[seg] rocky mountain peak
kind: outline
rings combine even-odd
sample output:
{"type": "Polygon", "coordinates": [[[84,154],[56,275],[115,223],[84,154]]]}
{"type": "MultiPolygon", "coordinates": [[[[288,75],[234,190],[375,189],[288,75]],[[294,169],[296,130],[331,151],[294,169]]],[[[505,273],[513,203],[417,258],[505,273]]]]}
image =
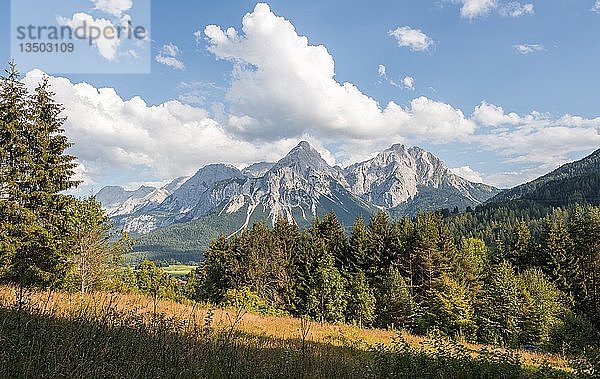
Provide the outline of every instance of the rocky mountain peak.
{"type": "Polygon", "coordinates": [[[276,163],[270,171],[276,171],[288,166],[295,169],[301,174],[306,174],[310,171],[314,171],[328,173],[333,169],[322,157],[319,152],[312,147],[307,141],[301,141],[298,145],[291,150],[287,155],[276,163]]]}

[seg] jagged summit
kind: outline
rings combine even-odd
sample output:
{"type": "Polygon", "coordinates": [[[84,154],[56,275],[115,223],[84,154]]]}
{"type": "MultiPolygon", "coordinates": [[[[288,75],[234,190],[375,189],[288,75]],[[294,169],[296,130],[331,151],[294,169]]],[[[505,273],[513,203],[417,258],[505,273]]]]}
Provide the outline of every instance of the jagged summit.
{"type": "Polygon", "coordinates": [[[112,193],[112,207],[118,210],[114,221],[129,231],[144,232],[172,224],[196,220],[207,216],[211,223],[234,214],[240,229],[249,225],[255,220],[264,219],[274,221],[279,215],[300,224],[309,222],[316,216],[335,211],[339,218],[349,225],[358,215],[368,219],[370,213],[382,208],[398,213],[413,213],[420,210],[473,206],[479,204],[498,192],[494,188],[469,182],[451,173],[445,163],[430,153],[418,147],[407,148],[401,144],[393,145],[373,158],[350,166],[345,169],[330,166],[316,150],[307,141],[302,141],[275,164],[263,162],[251,165],[241,171],[232,166],[218,163],[205,166],[189,179],[174,182],[172,187],[164,187],[160,192],[152,192],[151,199],[135,200],[129,198],[119,205],[115,200],[121,200],[127,196],[113,187],[108,187],[105,193],[112,193]]]}
{"type": "Polygon", "coordinates": [[[271,170],[271,171],[275,171],[283,167],[294,167],[298,169],[302,172],[305,172],[310,169],[327,171],[332,169],[324,159],[323,159],[319,152],[315,149],[306,141],[301,141],[297,146],[292,149],[289,153],[275,164],[271,170]]]}

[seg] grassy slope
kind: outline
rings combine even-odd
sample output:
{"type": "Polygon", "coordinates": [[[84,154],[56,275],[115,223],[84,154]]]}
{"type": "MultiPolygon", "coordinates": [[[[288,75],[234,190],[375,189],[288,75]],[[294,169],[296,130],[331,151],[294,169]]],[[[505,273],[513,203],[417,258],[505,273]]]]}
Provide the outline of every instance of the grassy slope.
{"type": "Polygon", "coordinates": [[[308,338],[302,344],[300,319],[245,314],[239,323],[232,327],[236,310],[215,310],[210,323],[211,311],[196,305],[185,305],[167,301],[158,301],[155,314],[153,300],[136,294],[125,295],[98,293],[84,296],[59,293],[34,293],[29,297],[25,310],[20,312],[15,309],[15,290],[0,286],[0,377],[175,377],[376,377],[394,375],[406,368],[405,377],[428,377],[427,371],[434,375],[472,377],[506,375],[510,377],[531,377],[532,368],[544,361],[557,368],[566,368],[566,363],[561,357],[514,351],[514,356],[519,356],[524,366],[476,361],[484,346],[464,344],[467,359],[453,360],[439,355],[457,347],[437,347],[438,355],[432,355],[438,342],[406,334],[401,335],[412,349],[403,355],[393,354],[382,347],[374,354],[372,346],[379,344],[390,346],[396,334],[390,331],[361,329],[352,326],[311,323],[308,338]]]}

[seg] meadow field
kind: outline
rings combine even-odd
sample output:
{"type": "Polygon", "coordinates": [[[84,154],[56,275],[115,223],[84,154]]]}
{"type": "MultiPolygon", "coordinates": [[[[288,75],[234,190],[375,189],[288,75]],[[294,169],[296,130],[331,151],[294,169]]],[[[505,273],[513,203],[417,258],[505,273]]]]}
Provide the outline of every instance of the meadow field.
{"type": "Polygon", "coordinates": [[[16,301],[17,290],[3,285],[0,289],[0,378],[34,377],[51,378],[63,377],[190,378],[236,377],[243,378],[376,378],[380,377],[433,378],[459,377],[472,378],[498,377],[513,378],[578,377],[566,357],[516,350],[507,350],[480,345],[459,343],[439,338],[426,338],[395,331],[364,329],[348,325],[323,324],[289,317],[270,317],[246,312],[242,309],[217,309],[194,303],[184,304],[153,299],[137,294],[121,294],[101,292],[84,295],[50,291],[28,292],[20,304],[16,301]]]}

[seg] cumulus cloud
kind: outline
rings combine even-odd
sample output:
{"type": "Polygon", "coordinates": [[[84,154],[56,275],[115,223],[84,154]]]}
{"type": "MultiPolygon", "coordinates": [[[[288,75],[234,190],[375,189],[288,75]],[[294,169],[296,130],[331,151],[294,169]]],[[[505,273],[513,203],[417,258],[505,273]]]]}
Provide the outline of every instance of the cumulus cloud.
{"type": "Polygon", "coordinates": [[[595,4],[594,5],[591,10],[595,12],[596,12],[600,13],[600,0],[596,0],[595,4]]]}
{"type": "Polygon", "coordinates": [[[533,111],[527,115],[519,115],[515,113],[506,113],[501,107],[483,102],[475,110],[471,119],[478,124],[495,127],[470,136],[470,140],[487,150],[496,152],[505,158],[504,163],[522,164],[541,163],[553,168],[568,161],[568,155],[577,152],[588,152],[600,146],[600,118],[588,119],[567,114],[559,118],[553,118],[549,115],[533,111]]]}
{"type": "Polygon", "coordinates": [[[125,12],[132,8],[132,0],[89,0],[95,5],[95,9],[112,15],[120,18],[123,14],[125,12]]]}
{"type": "Polygon", "coordinates": [[[537,52],[545,51],[544,45],[540,44],[518,44],[513,46],[513,49],[518,53],[524,55],[526,55],[537,52]]]}
{"type": "Polygon", "coordinates": [[[446,0],[454,3],[462,5],[460,11],[461,17],[471,19],[488,15],[493,12],[497,12],[504,17],[520,17],[526,15],[534,14],[534,6],[530,3],[523,4],[516,1],[490,0],[446,0]]]}
{"type": "MultiPolygon", "coordinates": [[[[207,37],[209,51],[219,59],[227,60],[233,63],[232,80],[227,95],[231,114],[228,123],[232,129],[249,138],[269,139],[296,136],[305,131],[321,138],[333,140],[337,138],[372,139],[401,139],[405,136],[428,136],[434,139],[455,139],[473,132],[475,125],[464,117],[463,113],[446,104],[423,98],[414,99],[407,108],[390,101],[385,107],[380,107],[377,101],[363,93],[352,83],[338,83],[334,78],[335,73],[334,60],[325,47],[310,45],[307,37],[297,35],[294,27],[288,20],[274,15],[266,4],[257,4],[253,12],[244,16],[242,23],[242,34],[232,28],[224,30],[214,25],[207,26],[203,32],[207,37]]],[[[381,67],[377,71],[382,75],[385,68],[381,67]]]]}
{"type": "Polygon", "coordinates": [[[183,61],[179,57],[180,53],[180,49],[172,43],[170,43],[163,46],[155,57],[155,60],[159,63],[169,66],[175,69],[181,70],[185,70],[185,65],[183,61]]]}
{"type": "Polygon", "coordinates": [[[453,173],[463,178],[475,183],[483,183],[484,181],[482,177],[481,173],[478,172],[474,170],[469,166],[464,166],[462,167],[454,168],[450,169],[453,173]]]}
{"type": "MultiPolygon", "coordinates": [[[[241,33],[233,28],[224,30],[214,25],[207,26],[204,31],[208,44],[208,50],[218,59],[231,61],[233,67],[231,83],[227,91],[228,109],[226,124],[231,132],[245,139],[270,141],[281,138],[293,138],[301,134],[308,134],[326,143],[337,143],[341,146],[335,157],[344,164],[369,156],[375,150],[389,145],[390,141],[421,144],[425,143],[442,144],[456,142],[479,147],[499,155],[509,161],[520,161],[532,164],[549,161],[553,163],[563,162],[569,154],[590,149],[600,144],[598,132],[600,120],[590,120],[567,116],[557,119],[535,112],[522,116],[512,112],[505,112],[502,107],[484,102],[477,106],[469,117],[452,105],[422,97],[415,98],[403,107],[392,101],[382,106],[351,83],[340,83],[335,80],[335,61],[325,47],[310,45],[307,37],[298,35],[294,27],[288,20],[274,15],[266,4],[258,4],[253,11],[243,16],[241,33]],[[562,138],[563,134],[570,134],[567,139],[562,138]]],[[[382,64],[378,69],[378,75],[384,79],[390,77],[387,68],[382,64]]]]}
{"type": "Polygon", "coordinates": [[[486,102],[483,102],[476,107],[472,115],[472,119],[480,125],[489,126],[496,126],[509,124],[512,125],[516,125],[522,122],[521,118],[518,114],[514,113],[505,114],[503,108],[486,102]]]}
{"type": "Polygon", "coordinates": [[[414,90],[415,81],[413,77],[409,76],[405,76],[402,81],[403,86],[407,89],[414,90]]]}
{"type": "MultiPolygon", "coordinates": [[[[85,13],[75,13],[70,19],[60,16],[57,19],[58,24],[64,26],[68,26],[74,30],[78,27],[85,25],[89,28],[97,28],[100,30],[104,30],[108,28],[115,30],[114,24],[109,20],[102,18],[96,19],[90,15],[85,13]]],[[[93,44],[97,47],[99,54],[108,61],[115,61],[117,58],[117,51],[121,43],[121,41],[116,35],[111,38],[107,38],[105,34],[101,33],[100,37],[93,40],[93,44]]]]}
{"type": "MultiPolygon", "coordinates": [[[[104,182],[120,170],[136,170],[149,177],[164,179],[191,174],[206,163],[223,162],[238,165],[248,162],[278,159],[297,143],[297,139],[283,139],[269,143],[252,144],[229,135],[219,123],[210,117],[206,110],[173,101],[154,106],[146,104],[139,96],[126,100],[122,98],[111,88],[96,88],[86,83],[73,83],[65,78],[49,76],[50,84],[56,95],[56,100],[64,105],[66,120],[65,129],[68,137],[74,144],[70,152],[76,156],[81,164],[78,174],[88,182],[104,182]]],[[[37,69],[28,73],[24,80],[29,89],[33,89],[44,74],[37,69]]]]}
{"type": "Polygon", "coordinates": [[[413,29],[407,26],[404,26],[388,32],[388,35],[393,37],[397,40],[398,46],[403,47],[407,47],[414,51],[423,51],[427,50],[434,45],[434,41],[428,36],[419,29],[413,29]]]}
{"type": "MultiPolygon", "coordinates": [[[[73,83],[63,78],[51,77],[51,84],[68,117],[66,128],[69,137],[75,144],[71,152],[80,158],[83,174],[97,182],[117,170],[137,170],[158,180],[191,174],[204,164],[218,162],[240,165],[263,160],[271,161],[280,158],[301,139],[307,139],[332,163],[349,164],[368,157],[394,143],[439,145],[458,144],[462,147],[490,152],[508,165],[523,168],[484,176],[492,184],[505,186],[536,173],[543,167],[546,172],[567,160],[572,153],[588,152],[600,145],[600,118],[590,119],[569,115],[556,118],[537,112],[522,115],[506,111],[501,106],[483,102],[466,114],[451,105],[420,96],[402,106],[392,101],[382,105],[352,84],[335,81],[335,61],[324,46],[311,45],[306,37],[299,35],[289,21],[273,14],[266,4],[257,4],[254,11],[243,17],[241,31],[210,25],[204,29],[208,50],[218,59],[232,62],[230,86],[220,90],[225,93],[225,104],[219,104],[210,112],[200,107],[215,89],[213,85],[204,83],[181,83],[179,89],[190,96],[152,106],[140,98],[124,99],[112,88],[97,88],[85,83],[73,83]],[[323,146],[336,146],[332,152],[323,146]]],[[[34,70],[26,75],[25,82],[32,88],[43,73],[34,70]]],[[[381,78],[390,74],[382,64],[377,70],[381,78]]],[[[475,178],[466,168],[460,167],[456,171],[475,178]]],[[[168,47],[164,52],[177,53],[175,47],[168,47]]]]}

